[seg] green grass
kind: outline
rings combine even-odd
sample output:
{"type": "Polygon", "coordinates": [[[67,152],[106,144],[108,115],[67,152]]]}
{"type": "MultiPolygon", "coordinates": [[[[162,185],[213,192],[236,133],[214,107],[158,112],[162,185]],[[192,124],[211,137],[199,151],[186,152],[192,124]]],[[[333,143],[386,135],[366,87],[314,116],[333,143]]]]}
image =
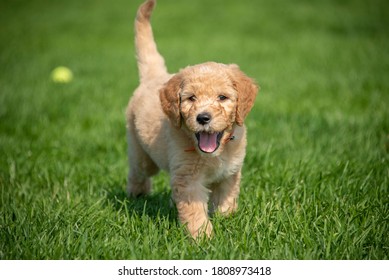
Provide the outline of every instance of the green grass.
{"type": "Polygon", "coordinates": [[[313,1],[309,0],[241,1],[179,1],[167,0],[159,1],[153,20],[156,38],[170,70],[174,72],[186,65],[210,60],[239,64],[243,70],[258,81],[262,89],[247,122],[249,141],[244,169],[239,212],[230,218],[214,217],[215,238],[196,243],[191,240],[178,222],[175,208],[169,207],[170,193],[168,174],[163,173],[154,179],[155,189],[149,198],[134,200],[125,197],[127,164],[124,109],[138,81],[133,42],[133,20],[139,1],[76,1],[21,0],[0,2],[0,259],[389,259],[389,6],[386,1],[313,1]],[[75,74],[74,82],[64,85],[50,82],[50,70],[59,65],[69,66],[75,74]]]}

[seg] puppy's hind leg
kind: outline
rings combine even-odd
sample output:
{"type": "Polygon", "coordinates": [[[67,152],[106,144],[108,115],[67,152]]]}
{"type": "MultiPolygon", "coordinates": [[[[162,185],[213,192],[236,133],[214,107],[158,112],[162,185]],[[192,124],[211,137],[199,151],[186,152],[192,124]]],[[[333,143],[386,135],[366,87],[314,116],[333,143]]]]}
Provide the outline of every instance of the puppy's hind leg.
{"type": "Polygon", "coordinates": [[[220,183],[213,186],[211,188],[212,191],[210,199],[211,203],[211,213],[218,212],[223,215],[228,215],[234,213],[237,209],[238,205],[237,201],[240,190],[241,171],[226,179],[220,183]]]}
{"type": "Polygon", "coordinates": [[[150,177],[158,173],[159,169],[156,165],[143,149],[136,138],[135,135],[130,132],[127,133],[128,145],[128,150],[129,162],[130,168],[128,177],[127,192],[129,196],[136,197],[149,194],[152,188],[152,185],[150,177]]]}

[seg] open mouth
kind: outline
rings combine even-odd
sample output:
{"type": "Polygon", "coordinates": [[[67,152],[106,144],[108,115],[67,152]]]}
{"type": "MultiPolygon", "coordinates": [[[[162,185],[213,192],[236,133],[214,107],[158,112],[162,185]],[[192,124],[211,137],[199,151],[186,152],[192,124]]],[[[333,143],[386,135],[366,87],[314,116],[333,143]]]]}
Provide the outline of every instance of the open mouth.
{"type": "Polygon", "coordinates": [[[221,138],[222,138],[223,134],[223,132],[216,132],[212,133],[204,132],[199,132],[195,134],[195,135],[198,141],[198,146],[201,151],[205,153],[212,153],[216,151],[219,147],[221,138]]]}

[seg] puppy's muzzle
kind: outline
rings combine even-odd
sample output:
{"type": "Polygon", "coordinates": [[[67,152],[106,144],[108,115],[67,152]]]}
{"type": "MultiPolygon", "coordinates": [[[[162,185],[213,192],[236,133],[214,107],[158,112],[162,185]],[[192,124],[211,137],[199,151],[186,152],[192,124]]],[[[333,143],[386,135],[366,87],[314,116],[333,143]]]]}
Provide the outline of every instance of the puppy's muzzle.
{"type": "Polygon", "coordinates": [[[219,147],[221,138],[223,134],[223,132],[211,132],[206,130],[205,126],[208,126],[212,120],[212,117],[210,113],[206,112],[202,112],[196,116],[196,120],[200,125],[204,126],[204,130],[196,133],[195,134],[196,137],[198,142],[198,146],[201,151],[205,153],[212,153],[216,151],[219,147]]]}

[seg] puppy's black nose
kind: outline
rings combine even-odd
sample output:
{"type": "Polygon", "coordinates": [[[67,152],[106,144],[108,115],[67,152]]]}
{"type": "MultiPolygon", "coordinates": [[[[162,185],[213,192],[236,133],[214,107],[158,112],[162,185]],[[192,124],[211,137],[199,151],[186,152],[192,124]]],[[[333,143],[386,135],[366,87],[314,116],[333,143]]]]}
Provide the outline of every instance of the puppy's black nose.
{"type": "Polygon", "coordinates": [[[198,117],[196,119],[199,124],[203,125],[208,124],[211,120],[211,115],[208,113],[202,113],[196,116],[198,117]]]}

